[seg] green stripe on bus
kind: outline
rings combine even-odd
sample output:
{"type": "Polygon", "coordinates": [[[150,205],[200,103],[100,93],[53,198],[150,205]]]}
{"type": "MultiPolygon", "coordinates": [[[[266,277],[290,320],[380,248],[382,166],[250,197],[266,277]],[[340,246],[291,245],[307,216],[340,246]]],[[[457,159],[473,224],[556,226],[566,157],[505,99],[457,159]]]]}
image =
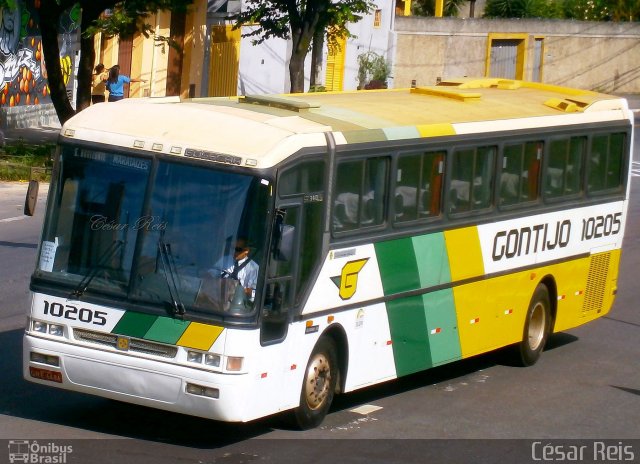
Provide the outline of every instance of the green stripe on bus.
{"type": "Polygon", "coordinates": [[[183,321],[166,317],[159,317],[148,330],[144,337],[145,339],[175,345],[190,324],[190,321],[183,321]]]}
{"type": "Polygon", "coordinates": [[[429,338],[429,349],[433,367],[451,361],[456,360],[462,357],[453,293],[453,289],[445,289],[439,291],[423,295],[423,303],[425,308],[427,329],[429,338]]]}
{"type": "Polygon", "coordinates": [[[427,324],[422,296],[414,296],[397,300],[390,301],[386,303],[388,317],[396,370],[398,376],[406,375],[429,368],[433,365],[430,354],[427,324]]]}
{"type": "Polygon", "coordinates": [[[362,143],[369,142],[386,141],[387,139],[385,134],[383,130],[379,129],[372,129],[370,130],[364,130],[344,131],[343,134],[348,144],[349,143],[362,143]]]}
{"type": "Polygon", "coordinates": [[[387,139],[390,140],[408,139],[415,138],[420,138],[421,134],[415,126],[402,126],[398,127],[391,127],[382,129],[387,139]]]}
{"type": "Polygon", "coordinates": [[[420,277],[419,277],[413,243],[411,237],[374,244],[383,287],[384,294],[387,295],[399,292],[420,288],[420,277]]]}
{"type": "Polygon", "coordinates": [[[443,233],[436,233],[413,237],[412,239],[420,281],[421,288],[424,288],[451,282],[451,276],[445,239],[443,233]]]}
{"type": "Polygon", "coordinates": [[[112,331],[112,333],[138,338],[143,338],[159,316],[144,314],[128,311],[122,317],[112,331]]]}

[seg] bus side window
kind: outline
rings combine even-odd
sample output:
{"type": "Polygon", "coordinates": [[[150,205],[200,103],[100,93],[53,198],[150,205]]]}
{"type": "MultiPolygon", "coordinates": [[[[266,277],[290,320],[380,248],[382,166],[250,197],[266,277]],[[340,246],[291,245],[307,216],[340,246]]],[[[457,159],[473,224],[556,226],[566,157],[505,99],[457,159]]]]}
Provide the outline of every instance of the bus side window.
{"type": "Polygon", "coordinates": [[[405,222],[427,217],[440,215],[440,211],[442,180],[444,161],[444,152],[429,152],[422,154],[413,154],[400,156],[398,160],[398,168],[396,176],[395,197],[395,222],[405,222]]]}
{"type": "Polygon", "coordinates": [[[592,137],[588,162],[588,189],[590,193],[619,188],[622,184],[621,172],[622,164],[622,157],[625,141],[625,134],[619,133],[608,135],[600,135],[592,137]]]}
{"type": "Polygon", "coordinates": [[[385,199],[389,161],[387,157],[376,157],[363,160],[348,161],[340,163],[337,168],[335,195],[333,202],[333,231],[339,232],[355,230],[359,228],[382,224],[385,218],[385,199]]]}
{"type": "Polygon", "coordinates": [[[543,142],[527,142],[522,144],[506,145],[503,151],[502,167],[500,177],[500,204],[507,206],[536,200],[538,196],[538,189],[539,167],[542,154],[543,142]]]}
{"type": "Polygon", "coordinates": [[[550,143],[549,158],[545,175],[545,195],[552,198],[561,196],[578,194],[581,190],[582,169],[583,157],[586,146],[586,137],[573,137],[560,140],[555,140],[550,143]]]}
{"type": "Polygon", "coordinates": [[[452,174],[449,189],[449,212],[456,213],[484,209],[491,206],[491,189],[493,182],[494,162],[497,150],[495,146],[467,149],[454,151],[452,166],[452,174]]]}

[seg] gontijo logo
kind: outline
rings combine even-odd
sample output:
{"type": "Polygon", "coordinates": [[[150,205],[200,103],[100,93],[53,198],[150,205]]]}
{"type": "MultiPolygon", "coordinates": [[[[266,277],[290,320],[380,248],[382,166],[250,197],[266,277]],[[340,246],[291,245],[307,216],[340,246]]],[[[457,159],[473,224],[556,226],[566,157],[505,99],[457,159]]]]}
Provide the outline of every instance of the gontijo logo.
{"type": "Polygon", "coordinates": [[[347,300],[353,297],[357,289],[358,275],[368,260],[370,258],[365,258],[348,262],[344,265],[340,276],[331,277],[331,279],[335,285],[339,288],[339,295],[342,300],[347,300]]]}

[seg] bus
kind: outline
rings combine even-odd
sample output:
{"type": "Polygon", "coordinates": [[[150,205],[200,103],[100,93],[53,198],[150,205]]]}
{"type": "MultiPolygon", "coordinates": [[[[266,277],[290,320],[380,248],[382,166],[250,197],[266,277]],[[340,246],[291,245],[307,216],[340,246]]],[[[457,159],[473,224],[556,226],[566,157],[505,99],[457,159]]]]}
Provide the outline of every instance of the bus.
{"type": "Polygon", "coordinates": [[[220,421],[243,422],[282,412],[303,429],[317,426],[327,414],[334,396],[504,347],[524,367],[536,363],[550,334],[579,326],[607,314],[614,303],[628,203],[634,117],[624,99],[590,91],[498,78],[445,79],[437,85],[405,89],[186,99],[175,97],[133,99],[91,106],[70,119],[61,129],[36,266],[30,282],[32,298],[24,340],[23,376],[31,382],[220,421]]]}

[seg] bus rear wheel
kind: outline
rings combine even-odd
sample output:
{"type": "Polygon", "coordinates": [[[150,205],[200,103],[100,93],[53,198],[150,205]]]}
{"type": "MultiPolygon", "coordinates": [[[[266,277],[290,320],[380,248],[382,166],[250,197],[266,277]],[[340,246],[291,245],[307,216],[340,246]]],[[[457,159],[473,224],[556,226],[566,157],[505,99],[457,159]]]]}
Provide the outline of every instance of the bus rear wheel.
{"type": "Polygon", "coordinates": [[[315,346],[306,367],[300,398],[300,404],[294,411],[296,425],[303,430],[313,428],[319,425],[326,415],[332,402],[338,377],[338,369],[336,349],[335,344],[331,338],[322,336],[315,346]]]}
{"type": "Polygon", "coordinates": [[[547,287],[543,284],[539,284],[536,288],[532,297],[526,316],[523,333],[523,339],[517,346],[518,364],[524,366],[530,366],[536,363],[540,357],[549,336],[551,329],[551,307],[549,293],[547,287]]]}

